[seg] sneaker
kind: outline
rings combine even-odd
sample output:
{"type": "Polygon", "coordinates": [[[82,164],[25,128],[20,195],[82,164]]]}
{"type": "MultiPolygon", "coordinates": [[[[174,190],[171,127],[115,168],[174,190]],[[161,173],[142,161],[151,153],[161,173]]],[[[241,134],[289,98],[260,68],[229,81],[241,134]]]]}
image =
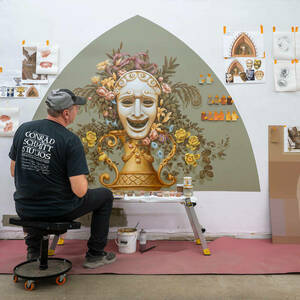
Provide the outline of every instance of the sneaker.
{"type": "Polygon", "coordinates": [[[32,260],[37,260],[39,258],[40,254],[40,252],[27,252],[27,261],[32,260]]]}
{"type": "Polygon", "coordinates": [[[107,252],[103,251],[101,255],[97,256],[92,256],[94,255],[87,254],[85,258],[85,262],[83,263],[83,267],[92,269],[108,264],[112,263],[116,261],[116,256],[115,254],[111,252],[107,252]]]}

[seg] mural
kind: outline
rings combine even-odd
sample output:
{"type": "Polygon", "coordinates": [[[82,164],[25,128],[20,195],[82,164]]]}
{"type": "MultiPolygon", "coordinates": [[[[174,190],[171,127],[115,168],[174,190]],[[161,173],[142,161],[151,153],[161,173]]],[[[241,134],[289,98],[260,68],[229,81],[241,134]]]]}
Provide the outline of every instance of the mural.
{"type": "MultiPolygon", "coordinates": [[[[229,143],[229,136],[218,143],[214,140],[207,140],[204,131],[196,122],[192,122],[187,115],[183,114],[180,105],[180,101],[184,106],[201,103],[201,95],[196,86],[180,82],[173,82],[172,78],[179,64],[176,63],[176,58],[165,58],[164,63],[160,68],[156,63],[151,63],[148,52],[139,52],[134,55],[122,51],[122,42],[120,47],[107,55],[109,59],[97,64],[97,75],[91,78],[92,83],[83,88],[74,89],[74,93],[88,98],[87,110],[94,110],[102,118],[96,123],[80,125],[81,129],[76,132],[82,139],[85,144],[85,150],[94,169],[99,161],[107,165],[115,171],[115,179],[109,184],[110,175],[106,172],[100,175],[99,181],[104,186],[115,189],[130,190],[155,190],[173,185],[182,171],[186,174],[194,173],[196,168],[201,179],[214,177],[213,167],[211,163],[214,159],[226,156],[225,150],[229,143]],[[120,172],[114,162],[109,158],[108,154],[113,152],[115,148],[123,148],[122,160],[124,164],[120,172]],[[156,171],[153,166],[154,159],[161,161],[156,171]]],[[[90,175],[90,181],[95,180],[90,175]]]]}
{"type": "MultiPolygon", "coordinates": [[[[94,41],[78,54],[62,72],[50,88],[70,88],[75,94],[87,97],[87,105],[82,107],[75,123],[69,128],[80,137],[84,146],[90,170],[88,178],[91,187],[106,186],[115,190],[146,190],[175,189],[176,182],[182,182],[183,176],[192,176],[195,190],[242,190],[255,191],[259,190],[259,185],[255,161],[247,133],[240,117],[236,116],[235,122],[218,121],[202,122],[201,113],[208,110],[212,107],[201,100],[211,95],[222,95],[231,99],[229,94],[213,72],[198,56],[182,42],[168,32],[144,18],[136,16],[111,29],[94,41]],[[199,74],[210,74],[210,78],[215,78],[208,84],[199,85],[199,74]]],[[[46,116],[44,98],[33,119],[38,119],[46,116]]],[[[228,113],[235,113],[237,109],[231,100],[228,113]]],[[[214,110],[217,114],[220,106],[214,106],[214,110]]]]}

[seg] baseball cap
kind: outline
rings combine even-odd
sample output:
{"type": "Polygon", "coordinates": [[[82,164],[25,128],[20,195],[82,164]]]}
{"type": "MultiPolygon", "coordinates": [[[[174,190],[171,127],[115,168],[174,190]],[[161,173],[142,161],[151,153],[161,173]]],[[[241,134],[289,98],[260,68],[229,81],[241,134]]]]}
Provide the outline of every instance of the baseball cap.
{"type": "Polygon", "coordinates": [[[82,97],[77,96],[71,91],[67,89],[58,89],[56,90],[52,90],[45,101],[48,106],[49,107],[53,109],[58,111],[66,109],[72,106],[73,105],[82,105],[86,104],[86,99],[82,97]]]}

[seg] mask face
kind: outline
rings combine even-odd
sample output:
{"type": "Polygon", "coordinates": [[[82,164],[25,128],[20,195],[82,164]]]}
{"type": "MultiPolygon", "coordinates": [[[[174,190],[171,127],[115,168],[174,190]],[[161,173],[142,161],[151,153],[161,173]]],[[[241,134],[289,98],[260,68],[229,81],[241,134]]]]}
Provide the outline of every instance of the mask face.
{"type": "Polygon", "coordinates": [[[160,93],[159,85],[153,76],[143,71],[136,71],[129,74],[129,72],[120,78],[117,93],[117,107],[119,118],[127,134],[134,139],[143,139],[149,134],[151,127],[156,118],[158,102],[158,96],[160,93]]]}
{"type": "Polygon", "coordinates": [[[254,67],[255,69],[259,69],[261,65],[261,60],[254,60],[254,67]]]}
{"type": "Polygon", "coordinates": [[[251,60],[247,60],[246,63],[246,65],[248,69],[252,69],[253,63],[253,61],[251,60]]]}

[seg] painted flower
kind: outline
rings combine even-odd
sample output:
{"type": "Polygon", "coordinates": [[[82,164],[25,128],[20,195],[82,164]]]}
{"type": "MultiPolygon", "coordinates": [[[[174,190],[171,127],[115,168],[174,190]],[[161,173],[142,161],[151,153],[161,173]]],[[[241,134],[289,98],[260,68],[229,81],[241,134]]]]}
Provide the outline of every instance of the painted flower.
{"type": "Polygon", "coordinates": [[[173,124],[169,126],[168,129],[170,133],[174,130],[174,125],[173,124]]]}
{"type": "Polygon", "coordinates": [[[115,79],[113,78],[116,76],[114,72],[114,77],[110,77],[103,79],[101,82],[102,85],[107,87],[108,89],[112,89],[114,87],[115,79]]]}
{"type": "Polygon", "coordinates": [[[158,150],[157,153],[157,155],[161,160],[164,156],[163,151],[162,150],[158,150]]]}
{"type": "Polygon", "coordinates": [[[142,144],[147,146],[148,145],[149,145],[151,141],[149,137],[147,137],[142,140],[142,144]]]}
{"type": "Polygon", "coordinates": [[[106,154],[103,152],[101,152],[98,159],[100,160],[98,161],[105,161],[107,158],[107,154],[106,154]]]}
{"type": "Polygon", "coordinates": [[[124,69],[122,69],[117,72],[117,73],[119,77],[123,76],[127,71],[124,69]]]}
{"type": "Polygon", "coordinates": [[[111,91],[109,92],[105,95],[105,99],[108,100],[113,100],[115,98],[115,94],[111,91]]]}
{"type": "Polygon", "coordinates": [[[169,85],[166,83],[162,83],[162,89],[164,93],[171,93],[171,89],[169,85]]]}
{"type": "Polygon", "coordinates": [[[94,84],[98,84],[100,81],[100,77],[98,76],[95,76],[91,77],[91,82],[94,84]]]}
{"type": "Polygon", "coordinates": [[[97,70],[101,71],[104,71],[107,65],[109,65],[109,60],[104,60],[106,61],[101,62],[96,65],[97,69],[97,70]]]}
{"type": "Polygon", "coordinates": [[[191,165],[194,167],[198,166],[197,165],[197,164],[196,160],[200,158],[200,154],[198,154],[186,153],[185,156],[185,160],[186,164],[191,165]]]}
{"type": "Polygon", "coordinates": [[[180,130],[176,130],[175,135],[177,144],[178,143],[183,143],[187,137],[188,138],[190,136],[190,132],[186,132],[186,130],[182,128],[178,129],[180,130]]]}
{"type": "Polygon", "coordinates": [[[108,92],[108,90],[104,87],[99,87],[98,89],[97,87],[96,93],[101,97],[105,97],[108,92]]]}
{"type": "Polygon", "coordinates": [[[158,134],[156,130],[154,129],[152,129],[149,135],[151,141],[153,141],[157,139],[158,138],[158,134]]]}
{"type": "Polygon", "coordinates": [[[158,137],[159,142],[164,143],[165,143],[165,142],[167,138],[165,134],[160,134],[158,137]]]}
{"type": "Polygon", "coordinates": [[[158,79],[159,82],[162,82],[163,81],[163,77],[160,76],[158,79]]]}
{"type": "Polygon", "coordinates": [[[155,142],[151,142],[151,146],[153,149],[157,149],[158,148],[158,144],[155,142]]]}
{"type": "Polygon", "coordinates": [[[97,139],[96,133],[92,131],[88,131],[85,138],[82,138],[82,142],[88,144],[88,147],[94,147],[97,139]]]}
{"type": "Polygon", "coordinates": [[[200,143],[200,142],[197,136],[190,136],[188,142],[187,147],[193,151],[194,150],[195,150],[200,143]]]}

